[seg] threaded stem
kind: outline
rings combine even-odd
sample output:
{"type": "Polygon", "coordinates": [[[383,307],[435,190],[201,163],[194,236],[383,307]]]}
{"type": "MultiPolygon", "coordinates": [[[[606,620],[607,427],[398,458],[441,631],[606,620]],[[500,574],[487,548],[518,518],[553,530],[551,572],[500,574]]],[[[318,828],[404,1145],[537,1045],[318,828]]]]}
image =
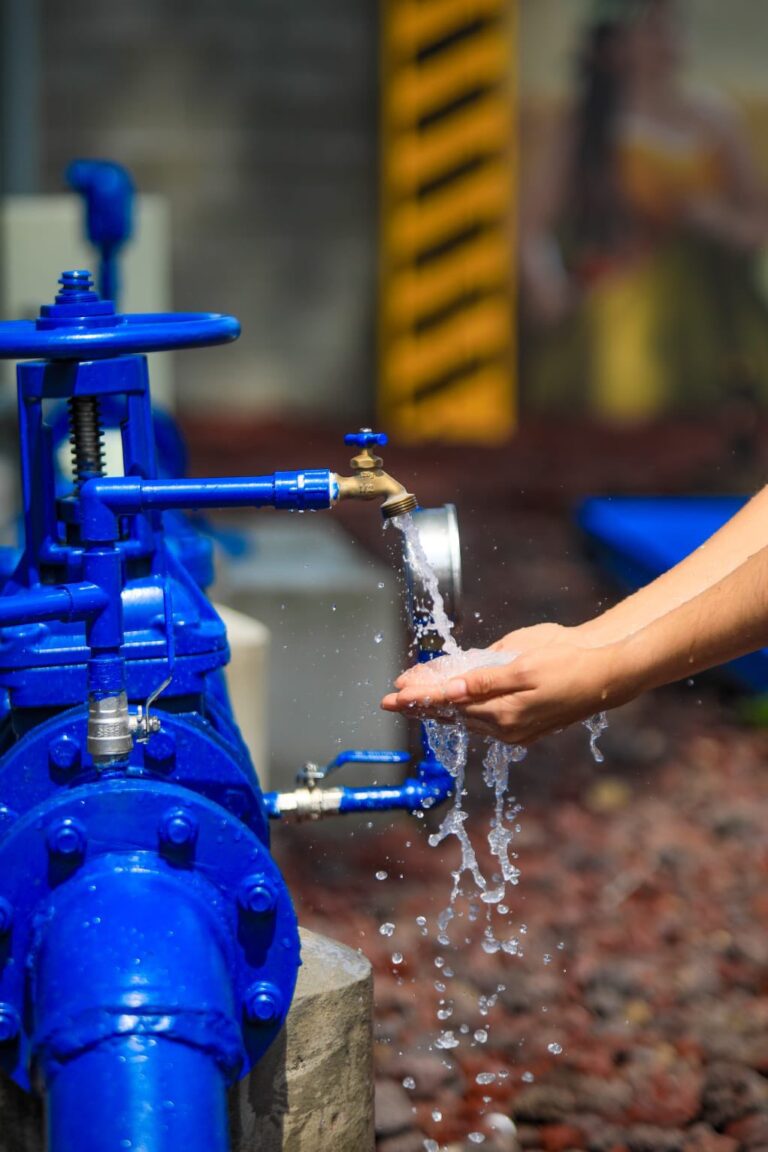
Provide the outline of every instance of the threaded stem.
{"type": "Polygon", "coordinates": [[[103,430],[101,425],[99,399],[94,396],[78,396],[69,398],[70,438],[73,475],[77,493],[87,480],[104,475],[104,455],[103,430]]]}

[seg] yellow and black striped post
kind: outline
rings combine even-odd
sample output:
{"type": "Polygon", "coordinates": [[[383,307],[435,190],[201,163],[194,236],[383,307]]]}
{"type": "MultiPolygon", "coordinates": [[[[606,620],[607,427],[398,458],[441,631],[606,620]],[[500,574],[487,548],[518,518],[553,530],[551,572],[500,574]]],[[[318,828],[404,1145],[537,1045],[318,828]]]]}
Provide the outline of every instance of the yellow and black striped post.
{"type": "Polygon", "coordinates": [[[382,0],[382,146],[379,335],[379,405],[381,422],[400,439],[500,442],[513,431],[516,412],[515,396],[514,241],[515,226],[514,137],[516,126],[513,76],[516,0],[382,0]]]}

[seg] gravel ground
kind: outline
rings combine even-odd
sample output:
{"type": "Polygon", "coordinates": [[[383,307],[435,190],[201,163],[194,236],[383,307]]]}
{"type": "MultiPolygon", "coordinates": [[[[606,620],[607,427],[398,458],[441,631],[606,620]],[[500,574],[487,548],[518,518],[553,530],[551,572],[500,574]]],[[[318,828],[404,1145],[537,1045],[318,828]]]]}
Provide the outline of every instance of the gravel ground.
{"type": "MultiPolygon", "coordinates": [[[[447,947],[436,943],[435,917],[446,905],[457,856],[455,840],[431,849],[426,840],[439,815],[361,820],[279,829],[274,844],[304,924],[359,948],[373,961],[376,977],[377,1146],[380,1152],[541,1149],[551,1152],[734,1152],[768,1148],[768,776],[765,771],[766,735],[742,721],[739,702],[705,679],[655,694],[615,713],[603,739],[604,765],[592,762],[583,730],[542,741],[513,772],[514,792],[523,809],[515,844],[521,876],[499,934],[519,936],[523,955],[487,954],[480,945],[484,920],[465,899],[447,947]],[[461,1040],[451,1051],[435,1050],[435,1038],[449,1026],[461,1040]],[[448,1021],[435,1017],[441,999],[453,1010],[448,1021]]],[[[415,483],[425,505],[453,499],[460,508],[468,580],[465,646],[485,644],[505,629],[543,619],[578,620],[614,595],[588,563],[567,518],[572,501],[586,492],[740,488],[761,452],[735,452],[727,429],[696,425],[611,437],[588,430],[529,429],[512,448],[483,452],[419,449],[394,453],[393,472],[415,483]]],[[[255,429],[249,468],[343,463],[336,430],[283,434],[255,429]]],[[[491,801],[477,771],[470,767],[470,825],[483,864],[491,801]]],[[[367,509],[344,510],[349,529],[369,548],[382,552],[381,535],[367,509]]],[[[206,453],[191,429],[202,471],[217,471],[217,439],[206,426],[206,453]]],[[[226,472],[238,470],[231,429],[219,437],[226,472]]]]}

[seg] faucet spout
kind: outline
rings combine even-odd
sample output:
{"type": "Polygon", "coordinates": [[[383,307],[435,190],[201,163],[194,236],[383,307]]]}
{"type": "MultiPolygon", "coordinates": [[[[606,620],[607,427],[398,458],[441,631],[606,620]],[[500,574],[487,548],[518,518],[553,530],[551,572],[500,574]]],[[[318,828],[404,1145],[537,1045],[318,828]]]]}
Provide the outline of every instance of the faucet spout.
{"type": "Polygon", "coordinates": [[[381,511],[384,518],[388,519],[414,511],[419,506],[416,497],[406,489],[404,485],[383,470],[383,459],[374,453],[372,445],[386,444],[386,436],[365,428],[358,433],[345,436],[345,443],[358,446],[359,451],[350,462],[352,476],[336,475],[337,500],[352,499],[372,501],[382,499],[381,511]]]}

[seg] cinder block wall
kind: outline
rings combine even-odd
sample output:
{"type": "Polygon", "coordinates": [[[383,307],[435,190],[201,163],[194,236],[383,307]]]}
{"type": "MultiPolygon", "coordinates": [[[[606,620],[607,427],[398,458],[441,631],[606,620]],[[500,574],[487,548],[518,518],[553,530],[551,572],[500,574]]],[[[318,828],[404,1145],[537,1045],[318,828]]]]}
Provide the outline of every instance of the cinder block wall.
{"type": "Polygon", "coordinates": [[[61,173],[75,154],[111,157],[130,166],[143,190],[165,193],[170,199],[173,227],[174,304],[181,309],[213,308],[236,313],[244,323],[242,340],[233,349],[180,354],[176,375],[180,403],[196,409],[231,407],[263,412],[343,415],[354,422],[368,413],[372,399],[376,205],[376,5],[350,0],[136,0],[121,5],[94,0],[41,0],[43,45],[42,144],[44,191],[61,191],[61,173]]]}

